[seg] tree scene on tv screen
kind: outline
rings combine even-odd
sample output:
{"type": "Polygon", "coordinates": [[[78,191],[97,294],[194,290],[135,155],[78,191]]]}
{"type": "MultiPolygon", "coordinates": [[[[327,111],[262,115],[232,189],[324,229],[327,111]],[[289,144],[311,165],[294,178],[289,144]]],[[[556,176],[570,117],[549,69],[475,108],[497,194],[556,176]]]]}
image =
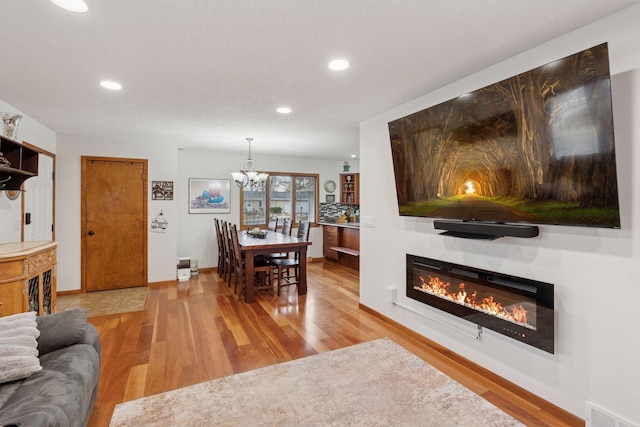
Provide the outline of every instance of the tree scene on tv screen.
{"type": "Polygon", "coordinates": [[[391,122],[389,128],[400,215],[487,221],[565,224],[616,228],[620,226],[608,54],[608,47],[605,43],[391,122]]]}

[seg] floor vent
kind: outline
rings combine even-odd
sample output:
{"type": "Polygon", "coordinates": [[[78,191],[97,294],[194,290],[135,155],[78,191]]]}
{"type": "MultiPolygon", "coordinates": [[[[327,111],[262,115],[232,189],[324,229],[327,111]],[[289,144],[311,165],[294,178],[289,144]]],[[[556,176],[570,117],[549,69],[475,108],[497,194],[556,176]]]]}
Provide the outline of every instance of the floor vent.
{"type": "Polygon", "coordinates": [[[586,427],[638,427],[638,426],[615,415],[597,406],[590,402],[587,402],[587,412],[586,427]]]}

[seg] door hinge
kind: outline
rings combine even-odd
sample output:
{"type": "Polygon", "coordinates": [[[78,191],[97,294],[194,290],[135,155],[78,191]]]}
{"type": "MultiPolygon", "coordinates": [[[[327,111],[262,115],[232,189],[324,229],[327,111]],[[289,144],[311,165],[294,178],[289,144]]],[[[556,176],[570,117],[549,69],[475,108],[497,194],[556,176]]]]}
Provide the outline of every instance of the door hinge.
{"type": "Polygon", "coordinates": [[[55,224],[52,224],[51,227],[51,231],[54,232],[55,232],[55,224]]]}

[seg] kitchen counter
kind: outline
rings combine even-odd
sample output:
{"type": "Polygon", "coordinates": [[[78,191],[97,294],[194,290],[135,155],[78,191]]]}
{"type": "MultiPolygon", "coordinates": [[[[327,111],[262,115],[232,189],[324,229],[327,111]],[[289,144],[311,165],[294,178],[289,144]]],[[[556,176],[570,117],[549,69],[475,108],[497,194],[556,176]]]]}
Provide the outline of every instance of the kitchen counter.
{"type": "Polygon", "coordinates": [[[327,226],[333,226],[346,228],[350,228],[359,229],[360,227],[360,223],[358,222],[344,222],[346,223],[329,222],[321,221],[317,224],[327,226]]]}

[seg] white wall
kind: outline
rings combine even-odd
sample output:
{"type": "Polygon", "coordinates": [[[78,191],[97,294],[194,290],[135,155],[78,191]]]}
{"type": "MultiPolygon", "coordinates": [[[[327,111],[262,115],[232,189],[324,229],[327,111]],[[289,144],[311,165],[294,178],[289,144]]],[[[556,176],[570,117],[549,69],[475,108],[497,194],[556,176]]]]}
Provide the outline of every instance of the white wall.
{"type": "Polygon", "coordinates": [[[640,369],[636,327],[638,323],[638,295],[640,288],[639,174],[640,156],[640,118],[638,107],[640,94],[640,6],[636,6],[521,54],[362,123],[360,129],[361,183],[361,222],[368,215],[376,225],[361,228],[361,299],[362,303],[579,416],[585,418],[585,401],[591,401],[603,408],[640,425],[640,369]],[[492,242],[476,241],[439,236],[433,228],[433,220],[400,217],[398,213],[387,122],[396,119],[605,41],[609,41],[622,224],[622,230],[613,230],[541,225],[539,238],[530,239],[503,238],[492,242]],[[472,331],[472,326],[405,297],[405,257],[407,253],[449,261],[555,284],[556,312],[556,353],[551,355],[488,330],[478,342],[446,327],[392,305],[385,297],[385,285],[397,285],[399,301],[427,315],[472,331]]]}
{"type": "Polygon", "coordinates": [[[42,149],[50,152],[55,153],[56,149],[56,134],[45,126],[35,120],[31,117],[7,103],[1,100],[0,101],[0,112],[7,112],[19,114],[23,116],[18,125],[17,140],[20,141],[25,141],[42,149]]]}
{"type": "MultiPolygon", "coordinates": [[[[60,134],[58,138],[56,216],[58,251],[58,291],[77,290],[81,289],[80,250],[80,178],[81,156],[119,157],[148,159],[149,187],[154,180],[174,181],[174,201],[153,201],[149,194],[148,217],[150,223],[161,211],[169,224],[167,233],[149,233],[148,252],[148,282],[175,280],[176,256],[188,256],[197,260],[200,268],[217,266],[217,247],[213,225],[214,214],[188,214],[188,178],[230,179],[230,172],[242,167],[247,154],[237,153],[218,153],[203,151],[178,151],[176,143],[156,140],[118,140],[106,138],[60,134]]],[[[264,170],[317,173],[321,175],[321,183],[328,179],[338,180],[339,173],[342,169],[342,162],[261,156],[254,156],[256,166],[264,170]]],[[[233,184],[231,196],[231,213],[217,216],[222,219],[237,223],[239,219],[239,191],[233,184]]],[[[322,241],[321,228],[313,228],[310,237],[313,243],[309,250],[310,257],[322,257],[322,241]]],[[[324,200],[324,189],[321,188],[321,200],[324,200]]]]}
{"type": "Polygon", "coordinates": [[[155,138],[147,140],[121,140],[84,136],[58,134],[57,168],[56,219],[58,250],[58,264],[57,285],[58,291],[81,290],[81,271],[80,267],[81,251],[81,213],[80,209],[81,181],[81,156],[93,156],[147,159],[149,191],[148,208],[148,225],[162,210],[164,218],[170,223],[166,233],[148,232],[148,282],[155,282],[171,280],[176,279],[176,243],[179,226],[177,216],[177,203],[175,193],[173,201],[151,201],[150,185],[153,180],[176,181],[177,175],[177,150],[174,142],[159,141],[155,138]]]}
{"type": "MultiPolygon", "coordinates": [[[[56,149],[56,134],[52,131],[19,110],[4,101],[0,100],[0,112],[7,112],[19,114],[23,116],[18,125],[17,141],[26,141],[33,145],[50,152],[55,153],[56,149]]],[[[0,243],[17,242],[21,241],[21,223],[22,217],[21,202],[22,196],[10,201],[6,196],[3,191],[0,191],[0,243]]]]}
{"type": "MultiPolygon", "coordinates": [[[[178,237],[178,255],[198,259],[198,267],[203,268],[217,266],[217,246],[213,221],[215,217],[229,222],[239,224],[239,199],[240,193],[235,183],[231,182],[231,212],[227,214],[188,214],[188,178],[232,179],[230,173],[244,167],[246,154],[234,153],[220,153],[208,151],[178,151],[178,178],[176,187],[178,196],[178,220],[180,224],[180,231],[178,237]]],[[[282,172],[320,174],[320,200],[324,202],[326,193],[322,184],[329,179],[339,182],[339,174],[342,170],[342,162],[308,159],[253,155],[254,167],[260,171],[275,171],[282,172]]],[[[312,227],[310,234],[311,245],[308,250],[308,255],[314,258],[322,257],[322,227],[312,227]]],[[[358,169],[358,161],[351,162],[353,171],[358,169]]]]}

